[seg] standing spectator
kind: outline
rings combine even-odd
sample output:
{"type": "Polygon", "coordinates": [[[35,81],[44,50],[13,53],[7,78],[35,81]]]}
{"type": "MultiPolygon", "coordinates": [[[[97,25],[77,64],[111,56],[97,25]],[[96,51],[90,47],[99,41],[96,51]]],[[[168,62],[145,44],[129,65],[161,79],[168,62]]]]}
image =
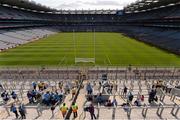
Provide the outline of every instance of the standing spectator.
{"type": "Polygon", "coordinates": [[[27,98],[28,96],[29,103],[34,103],[34,101],[32,97],[32,95],[30,91],[27,92],[27,98]]]}
{"type": "Polygon", "coordinates": [[[101,104],[104,102],[103,99],[101,92],[97,97],[98,98],[96,98],[98,103],[101,104]]]}
{"type": "Polygon", "coordinates": [[[1,83],[0,84],[0,91],[3,91],[4,89],[1,83]]]}
{"type": "Polygon", "coordinates": [[[52,113],[52,117],[54,117],[54,115],[55,105],[52,105],[51,108],[52,113]]]}
{"type": "Polygon", "coordinates": [[[127,93],[128,88],[125,86],[124,85],[123,94],[124,98],[125,97],[127,93]]]}
{"type": "Polygon", "coordinates": [[[95,110],[93,104],[91,104],[89,108],[89,111],[91,116],[91,120],[96,119],[95,112],[94,114],[95,110]]]}
{"type": "Polygon", "coordinates": [[[143,103],[144,99],[144,95],[141,95],[141,100],[143,103]]]}
{"type": "Polygon", "coordinates": [[[6,104],[9,99],[9,95],[7,91],[5,90],[1,95],[2,98],[5,104],[6,104]]]}
{"type": "Polygon", "coordinates": [[[58,88],[62,90],[63,86],[63,82],[59,82],[58,85],[60,87],[58,88]]]}
{"type": "Polygon", "coordinates": [[[14,101],[15,103],[17,99],[17,94],[13,91],[12,91],[11,95],[14,101]]]}
{"type": "Polygon", "coordinates": [[[37,83],[35,82],[34,82],[32,84],[33,89],[35,89],[35,91],[37,87],[37,83]]]}
{"type": "Polygon", "coordinates": [[[116,98],[114,98],[112,102],[112,105],[115,105],[117,107],[118,104],[116,98]]]}
{"type": "Polygon", "coordinates": [[[131,103],[132,103],[132,101],[134,97],[131,91],[129,91],[128,96],[128,102],[131,103]]]}
{"type": "Polygon", "coordinates": [[[67,112],[68,108],[64,102],[63,104],[60,108],[61,114],[62,112],[63,118],[64,118],[67,112]]]}
{"type": "Polygon", "coordinates": [[[86,87],[87,93],[88,95],[92,94],[93,90],[91,84],[89,82],[86,87]]]}
{"type": "Polygon", "coordinates": [[[77,111],[78,109],[78,108],[77,104],[73,102],[72,104],[72,108],[71,106],[74,117],[75,119],[78,115],[77,111]]]}
{"type": "Polygon", "coordinates": [[[73,99],[76,93],[76,89],[77,88],[73,87],[72,92],[72,99],[73,99]]]}
{"type": "Polygon", "coordinates": [[[36,99],[37,91],[35,89],[31,91],[31,95],[33,100],[33,102],[37,100],[36,99]]]}
{"type": "Polygon", "coordinates": [[[43,103],[47,105],[48,107],[50,104],[50,96],[51,98],[49,91],[48,91],[44,94],[43,99],[43,103]]]}
{"type": "Polygon", "coordinates": [[[21,119],[26,119],[26,110],[24,104],[21,103],[19,107],[19,112],[21,116],[21,119]]]}
{"type": "Polygon", "coordinates": [[[69,82],[67,83],[66,84],[64,87],[65,94],[69,94],[70,92],[70,83],[69,82]]]}
{"type": "Polygon", "coordinates": [[[13,103],[10,108],[10,111],[14,113],[16,117],[17,120],[19,116],[19,115],[17,111],[17,109],[13,103]]]}
{"type": "Polygon", "coordinates": [[[155,100],[156,102],[158,98],[157,99],[156,93],[156,89],[152,89],[150,93],[149,94],[148,102],[151,103],[155,100]]]}

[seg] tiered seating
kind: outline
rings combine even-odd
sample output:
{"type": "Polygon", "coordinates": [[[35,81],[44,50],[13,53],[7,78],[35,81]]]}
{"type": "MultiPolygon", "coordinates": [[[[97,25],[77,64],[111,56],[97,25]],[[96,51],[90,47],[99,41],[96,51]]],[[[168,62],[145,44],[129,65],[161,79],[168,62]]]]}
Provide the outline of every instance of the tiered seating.
{"type": "Polygon", "coordinates": [[[34,40],[38,40],[37,39],[45,37],[51,34],[53,34],[58,30],[51,28],[53,29],[45,28],[30,28],[28,29],[9,30],[0,30],[0,50],[4,50],[10,48],[15,47],[19,45],[27,43],[34,40]]]}
{"type": "MultiPolygon", "coordinates": [[[[58,106],[61,106],[61,104],[57,105],[53,113],[51,110],[51,105],[49,106],[44,105],[41,100],[35,100],[35,103],[29,103],[27,96],[27,91],[30,91],[34,89],[33,83],[46,83],[47,88],[41,91],[40,94],[45,94],[47,90],[53,92],[56,90],[63,90],[63,94],[67,93],[66,94],[63,101],[69,109],[75,100],[79,108],[78,111],[78,117],[75,119],[89,119],[91,118],[88,111],[87,111],[89,104],[93,103],[95,110],[95,116],[99,119],[166,119],[179,119],[179,91],[180,90],[174,87],[180,85],[179,80],[175,78],[176,74],[180,78],[179,69],[165,68],[133,68],[129,69],[123,68],[97,68],[99,69],[94,68],[87,70],[80,71],[79,69],[70,68],[66,69],[46,69],[44,68],[40,70],[34,69],[18,69],[18,71],[14,69],[8,71],[4,69],[1,70],[1,93],[5,90],[10,93],[14,90],[16,92],[18,97],[17,101],[10,99],[6,104],[2,105],[2,99],[0,99],[1,103],[0,108],[0,119],[14,119],[15,115],[10,111],[10,107],[11,103],[15,103],[18,107],[20,102],[24,103],[27,111],[26,115],[27,119],[63,119],[60,110],[58,106]],[[154,98],[158,98],[158,100],[154,99],[153,101],[149,102],[150,94],[152,90],[156,90],[156,94],[154,98]],[[76,95],[72,98],[71,92],[72,88],[76,88],[76,95]],[[90,85],[92,89],[92,93],[88,92],[87,86],[90,85]],[[107,73],[107,81],[104,77],[102,81],[102,74],[107,73]],[[129,92],[131,92],[133,96],[132,102],[129,97],[129,92]],[[124,85],[128,88],[126,93],[124,93],[124,85]],[[126,106],[127,101],[129,101],[130,105],[126,106]],[[99,99],[100,92],[101,94],[102,99],[99,99]],[[135,101],[140,100],[137,105],[135,101]],[[113,100],[116,100],[116,102],[112,103],[113,100]],[[8,77],[5,75],[10,74],[8,77]],[[169,92],[170,89],[173,92],[169,92]],[[34,76],[33,78],[32,73],[34,76]]],[[[67,113],[65,118],[73,119],[73,115],[70,108],[67,113]]],[[[38,85],[35,90],[39,91],[38,85]]]]}
{"type": "Polygon", "coordinates": [[[125,33],[129,35],[139,39],[140,40],[160,47],[174,52],[178,54],[180,53],[180,39],[179,30],[173,29],[168,29],[168,30],[163,28],[159,28],[153,27],[155,28],[149,27],[136,27],[129,26],[125,27],[121,30],[125,33]]]}

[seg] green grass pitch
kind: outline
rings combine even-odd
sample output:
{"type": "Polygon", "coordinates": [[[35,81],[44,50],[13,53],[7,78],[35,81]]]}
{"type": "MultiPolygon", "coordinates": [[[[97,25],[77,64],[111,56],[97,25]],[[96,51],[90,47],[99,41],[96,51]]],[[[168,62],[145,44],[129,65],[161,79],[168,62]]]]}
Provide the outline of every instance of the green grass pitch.
{"type": "Polygon", "coordinates": [[[81,58],[90,58],[94,56],[94,39],[93,32],[76,32],[75,35],[75,40],[73,40],[73,33],[60,33],[41,39],[37,41],[26,44],[0,53],[0,66],[59,66],[77,66],[85,65],[108,66],[127,66],[130,64],[136,66],[176,66],[180,67],[180,56],[175,55],[171,53],[166,52],[157,48],[147,45],[143,43],[127,37],[119,33],[101,33],[99,32],[95,33],[95,53],[96,63],[94,64],[85,63],[75,64],[75,56],[81,58]]]}

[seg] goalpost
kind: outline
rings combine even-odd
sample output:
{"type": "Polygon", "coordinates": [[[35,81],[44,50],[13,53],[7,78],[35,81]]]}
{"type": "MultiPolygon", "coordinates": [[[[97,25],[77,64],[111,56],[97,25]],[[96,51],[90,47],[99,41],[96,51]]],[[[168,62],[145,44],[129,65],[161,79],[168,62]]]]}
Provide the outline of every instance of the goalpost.
{"type": "Polygon", "coordinates": [[[74,46],[74,50],[75,64],[80,63],[91,63],[95,64],[96,58],[95,60],[96,53],[95,55],[96,50],[95,46],[96,48],[95,43],[96,45],[95,40],[96,42],[95,30],[93,30],[93,56],[91,57],[78,57],[77,52],[77,44],[76,46],[77,42],[76,41],[75,30],[73,30],[73,36],[74,46]]]}

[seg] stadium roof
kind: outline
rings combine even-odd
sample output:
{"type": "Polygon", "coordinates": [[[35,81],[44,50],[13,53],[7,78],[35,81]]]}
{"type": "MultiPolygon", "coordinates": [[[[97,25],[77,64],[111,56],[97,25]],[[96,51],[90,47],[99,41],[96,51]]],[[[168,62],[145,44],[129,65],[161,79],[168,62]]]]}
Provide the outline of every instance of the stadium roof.
{"type": "Polygon", "coordinates": [[[126,13],[136,12],[150,10],[160,8],[167,6],[178,4],[180,3],[180,0],[142,0],[138,1],[134,2],[136,3],[132,3],[126,7],[124,9],[126,13]]]}
{"type": "Polygon", "coordinates": [[[0,0],[0,4],[11,6],[15,6],[22,9],[31,10],[41,11],[48,12],[57,11],[54,9],[52,9],[48,7],[44,6],[40,4],[38,4],[34,2],[31,1],[31,2],[28,0],[0,0]]]}
{"type": "Polygon", "coordinates": [[[121,12],[120,10],[60,10],[52,9],[48,7],[44,6],[40,4],[34,3],[36,2],[31,2],[27,0],[0,0],[0,3],[1,5],[15,8],[26,10],[36,12],[46,13],[59,14],[115,14],[118,12],[116,11],[121,12]]]}
{"type": "Polygon", "coordinates": [[[54,13],[61,14],[116,14],[118,10],[61,10],[57,12],[54,13]]]}

